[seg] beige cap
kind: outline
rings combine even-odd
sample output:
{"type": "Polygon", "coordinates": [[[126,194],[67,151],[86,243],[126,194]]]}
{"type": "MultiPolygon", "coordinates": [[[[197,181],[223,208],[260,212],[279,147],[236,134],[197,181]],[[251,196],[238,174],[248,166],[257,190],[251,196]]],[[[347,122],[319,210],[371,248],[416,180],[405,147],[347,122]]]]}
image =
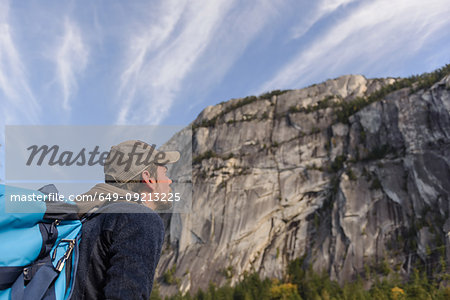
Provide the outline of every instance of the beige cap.
{"type": "Polygon", "coordinates": [[[105,175],[109,175],[114,178],[117,182],[122,182],[124,183],[129,181],[142,172],[152,163],[159,165],[174,163],[179,160],[181,154],[177,151],[159,151],[155,149],[155,145],[150,145],[142,141],[136,140],[129,140],[112,147],[105,161],[104,170],[105,175]]]}

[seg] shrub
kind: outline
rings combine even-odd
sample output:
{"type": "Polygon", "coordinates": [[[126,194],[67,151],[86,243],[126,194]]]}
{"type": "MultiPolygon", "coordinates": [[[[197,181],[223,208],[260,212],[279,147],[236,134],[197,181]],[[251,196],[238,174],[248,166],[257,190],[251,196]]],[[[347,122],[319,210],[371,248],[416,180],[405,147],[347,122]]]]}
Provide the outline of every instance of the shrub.
{"type": "Polygon", "coordinates": [[[268,116],[268,112],[264,112],[261,117],[261,121],[262,120],[268,119],[269,115],[268,116]]]}
{"type": "Polygon", "coordinates": [[[330,168],[332,172],[337,172],[343,168],[343,165],[346,160],[346,156],[344,155],[340,155],[338,156],[337,156],[331,165],[330,168]]]}
{"type": "Polygon", "coordinates": [[[349,167],[346,172],[347,175],[351,181],[355,181],[357,178],[352,169],[349,167]]]}
{"type": "Polygon", "coordinates": [[[364,107],[372,103],[383,99],[390,93],[405,88],[410,88],[410,92],[414,92],[418,90],[430,88],[433,84],[439,81],[445,76],[450,74],[450,64],[445,65],[445,66],[430,73],[425,73],[421,75],[414,75],[407,78],[399,79],[389,85],[385,86],[366,97],[362,98],[359,97],[351,101],[338,103],[340,104],[337,106],[341,108],[336,112],[337,122],[348,123],[348,118],[355,113],[364,107]]]}
{"type": "Polygon", "coordinates": [[[387,144],[381,145],[383,146],[373,148],[369,154],[363,159],[364,161],[375,160],[380,159],[386,156],[387,154],[396,152],[395,151],[394,148],[387,144]]]}
{"type": "Polygon", "coordinates": [[[383,188],[382,187],[380,180],[379,181],[378,177],[375,177],[372,182],[371,186],[370,187],[371,190],[379,189],[383,188]]]}
{"type": "Polygon", "coordinates": [[[222,275],[228,279],[231,279],[232,278],[234,274],[234,270],[233,266],[228,266],[228,267],[223,269],[221,273],[222,273],[222,275]]]}
{"type": "Polygon", "coordinates": [[[238,108],[251,103],[259,99],[255,96],[249,96],[240,100],[233,104],[229,105],[221,112],[220,113],[209,120],[202,120],[202,122],[198,124],[193,125],[192,128],[193,130],[198,128],[201,127],[212,127],[216,125],[218,118],[238,108]]]}
{"type": "MultiPolygon", "coordinates": [[[[372,286],[367,291],[364,287],[364,283],[360,277],[355,281],[345,283],[341,286],[325,273],[318,273],[313,271],[311,266],[307,267],[305,261],[305,257],[301,257],[290,262],[287,267],[286,275],[281,281],[277,279],[261,279],[257,273],[244,273],[242,279],[232,288],[229,281],[222,287],[217,287],[212,282],[205,291],[200,289],[194,296],[179,294],[164,298],[168,300],[212,300],[216,299],[225,300],[267,300],[334,299],[338,300],[361,299],[449,299],[450,293],[450,288],[436,281],[430,281],[425,274],[414,269],[408,281],[401,282],[392,275],[393,271],[384,260],[374,268],[372,275],[368,264],[364,266],[366,278],[373,277],[372,286]],[[389,274],[389,280],[380,278],[381,274],[389,274]]],[[[150,299],[157,300],[161,299],[156,283],[150,299]]]]}
{"type": "Polygon", "coordinates": [[[175,263],[174,265],[163,274],[163,281],[167,284],[172,285],[170,284],[174,284],[177,282],[177,278],[175,277],[176,265],[175,263]]]}
{"type": "Polygon", "coordinates": [[[298,293],[298,289],[296,285],[291,283],[284,283],[280,284],[276,284],[271,287],[270,292],[270,299],[277,300],[300,300],[302,299],[298,293]]]}
{"type": "Polygon", "coordinates": [[[263,94],[259,96],[262,99],[270,99],[273,97],[271,96],[276,96],[281,95],[291,90],[273,90],[273,91],[266,93],[263,94]]]}
{"type": "Polygon", "coordinates": [[[215,152],[211,150],[209,150],[193,158],[192,163],[195,164],[200,163],[202,160],[212,158],[217,156],[215,152]]]}

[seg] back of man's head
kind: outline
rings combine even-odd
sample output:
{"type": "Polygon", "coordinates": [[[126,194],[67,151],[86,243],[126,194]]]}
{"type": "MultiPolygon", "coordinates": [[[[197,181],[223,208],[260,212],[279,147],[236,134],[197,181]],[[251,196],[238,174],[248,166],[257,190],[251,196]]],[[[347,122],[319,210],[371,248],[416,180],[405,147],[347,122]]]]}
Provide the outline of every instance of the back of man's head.
{"type": "Polygon", "coordinates": [[[136,140],[128,140],[112,147],[106,159],[104,167],[105,182],[131,191],[139,191],[141,186],[142,174],[144,171],[148,171],[151,177],[157,179],[157,165],[164,165],[176,162],[180,157],[180,153],[176,151],[160,151],[156,150],[155,145],[150,145],[142,141],[136,140]]]}

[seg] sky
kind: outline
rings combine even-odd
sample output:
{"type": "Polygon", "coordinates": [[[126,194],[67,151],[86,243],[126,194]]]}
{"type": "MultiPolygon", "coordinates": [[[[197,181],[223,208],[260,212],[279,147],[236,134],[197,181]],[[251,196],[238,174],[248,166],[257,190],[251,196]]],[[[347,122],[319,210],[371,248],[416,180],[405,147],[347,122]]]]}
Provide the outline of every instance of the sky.
{"type": "Polygon", "coordinates": [[[0,144],[4,146],[4,126],[9,125],[187,125],[207,106],[231,99],[260,94],[276,89],[297,89],[346,74],[362,74],[368,78],[407,76],[431,71],[450,62],[450,6],[447,0],[295,0],[237,0],[63,1],[14,1],[0,0],[0,144]]]}

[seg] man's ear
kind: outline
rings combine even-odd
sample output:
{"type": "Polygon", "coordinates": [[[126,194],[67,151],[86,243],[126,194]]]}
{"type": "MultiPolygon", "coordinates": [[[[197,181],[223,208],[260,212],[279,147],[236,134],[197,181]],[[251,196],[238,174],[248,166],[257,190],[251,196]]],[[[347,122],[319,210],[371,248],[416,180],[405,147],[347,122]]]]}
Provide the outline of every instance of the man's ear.
{"type": "Polygon", "coordinates": [[[141,175],[143,180],[143,182],[147,187],[153,191],[154,189],[155,191],[156,183],[156,179],[150,176],[150,173],[146,170],[144,171],[143,171],[141,175]]]}

